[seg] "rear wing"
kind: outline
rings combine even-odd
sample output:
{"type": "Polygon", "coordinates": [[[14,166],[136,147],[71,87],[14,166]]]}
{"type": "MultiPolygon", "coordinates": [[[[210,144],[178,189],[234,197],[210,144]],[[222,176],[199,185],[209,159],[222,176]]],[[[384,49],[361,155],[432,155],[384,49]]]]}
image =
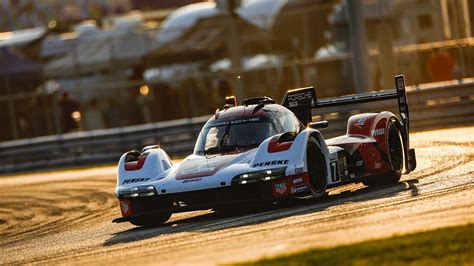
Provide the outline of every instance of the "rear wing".
{"type": "Polygon", "coordinates": [[[406,168],[408,172],[416,167],[415,155],[413,150],[409,148],[409,111],[405,85],[405,80],[403,75],[399,75],[395,77],[395,85],[396,89],[392,91],[376,92],[332,98],[318,100],[314,87],[309,87],[292,90],[286,92],[281,104],[292,111],[298,118],[302,122],[306,125],[312,122],[311,110],[314,109],[341,106],[345,105],[379,101],[394,99],[398,99],[398,105],[400,114],[401,122],[403,128],[402,133],[405,145],[405,154],[408,154],[408,158],[406,168]]]}

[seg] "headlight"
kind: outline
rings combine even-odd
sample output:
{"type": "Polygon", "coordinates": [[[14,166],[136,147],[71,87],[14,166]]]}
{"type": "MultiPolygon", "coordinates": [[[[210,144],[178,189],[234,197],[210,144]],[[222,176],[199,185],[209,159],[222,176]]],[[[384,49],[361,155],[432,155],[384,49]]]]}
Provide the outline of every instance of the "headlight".
{"type": "Polygon", "coordinates": [[[232,183],[237,183],[242,185],[256,182],[268,181],[283,178],[285,175],[286,167],[281,167],[283,168],[276,168],[247,173],[240,174],[233,178],[232,183]]]}
{"type": "Polygon", "coordinates": [[[152,196],[156,194],[154,186],[148,185],[146,186],[127,187],[125,188],[117,188],[115,194],[116,197],[125,198],[130,198],[143,197],[152,196]]]}

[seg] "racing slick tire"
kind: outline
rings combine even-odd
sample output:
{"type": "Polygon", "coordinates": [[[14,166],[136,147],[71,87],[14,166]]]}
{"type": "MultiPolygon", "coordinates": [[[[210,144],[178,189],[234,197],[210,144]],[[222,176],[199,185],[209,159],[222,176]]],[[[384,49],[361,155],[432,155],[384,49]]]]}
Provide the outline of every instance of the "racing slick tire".
{"type": "Polygon", "coordinates": [[[402,173],[404,160],[403,141],[401,133],[399,128],[395,125],[395,121],[390,121],[388,125],[388,135],[387,139],[388,155],[388,159],[391,166],[391,171],[383,174],[369,177],[363,180],[363,184],[369,186],[373,186],[391,184],[397,183],[400,179],[402,173]]]}
{"type": "Polygon", "coordinates": [[[326,165],[324,156],[321,148],[319,144],[314,137],[310,137],[308,140],[306,155],[307,164],[308,168],[308,174],[310,181],[310,191],[312,198],[316,199],[324,196],[326,191],[327,183],[327,178],[326,180],[327,172],[326,165]]]}
{"type": "Polygon", "coordinates": [[[165,222],[172,216],[171,212],[166,212],[168,213],[150,214],[143,215],[136,217],[132,218],[128,221],[133,224],[133,225],[147,227],[154,227],[162,225],[165,222]]]}

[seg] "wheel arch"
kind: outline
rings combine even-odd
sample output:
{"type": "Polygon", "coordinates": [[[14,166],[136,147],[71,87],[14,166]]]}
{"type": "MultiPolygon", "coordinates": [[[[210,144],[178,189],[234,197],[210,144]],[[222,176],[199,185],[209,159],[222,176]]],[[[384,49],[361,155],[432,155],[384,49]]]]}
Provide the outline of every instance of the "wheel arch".
{"type": "Polygon", "coordinates": [[[331,177],[329,169],[330,169],[329,161],[329,151],[327,145],[323,136],[319,130],[308,128],[302,132],[306,131],[307,133],[307,137],[306,137],[304,153],[305,155],[304,161],[306,164],[306,154],[307,144],[310,138],[312,137],[317,141],[320,146],[325,162],[325,171],[326,180],[328,184],[331,182],[331,177]]]}
{"type": "Polygon", "coordinates": [[[141,153],[137,151],[130,151],[123,154],[119,160],[117,172],[117,187],[129,184],[124,182],[128,180],[132,183],[137,183],[145,182],[167,170],[172,167],[173,164],[166,152],[157,146],[152,148],[145,149],[141,153]],[[127,168],[127,164],[137,164],[131,168],[127,168]],[[130,157],[136,157],[131,159],[130,157]]]}
{"type": "Polygon", "coordinates": [[[265,140],[258,148],[250,164],[250,165],[254,166],[266,161],[281,160],[288,161],[286,174],[289,175],[296,174],[302,168],[304,172],[308,170],[306,159],[306,151],[309,138],[312,137],[317,141],[321,148],[325,160],[326,176],[329,182],[330,180],[329,165],[329,152],[323,136],[318,130],[307,128],[297,134],[292,142],[291,147],[286,150],[272,153],[268,151],[268,148],[272,139],[277,138],[283,134],[276,135],[265,140]]]}

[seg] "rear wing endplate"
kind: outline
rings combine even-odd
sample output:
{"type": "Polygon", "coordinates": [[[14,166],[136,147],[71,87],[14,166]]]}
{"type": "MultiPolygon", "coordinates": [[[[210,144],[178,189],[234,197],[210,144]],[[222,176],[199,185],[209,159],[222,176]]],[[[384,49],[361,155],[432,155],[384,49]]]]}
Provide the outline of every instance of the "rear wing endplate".
{"type": "Polygon", "coordinates": [[[301,88],[287,91],[281,104],[292,111],[303,124],[308,125],[312,120],[311,110],[315,109],[340,106],[393,99],[397,99],[403,131],[402,134],[405,140],[405,154],[408,154],[408,158],[406,168],[408,172],[416,168],[416,164],[414,150],[409,148],[409,111],[405,83],[405,79],[403,75],[397,75],[395,78],[395,83],[396,89],[392,91],[375,92],[332,98],[318,100],[314,87],[301,88]]]}

